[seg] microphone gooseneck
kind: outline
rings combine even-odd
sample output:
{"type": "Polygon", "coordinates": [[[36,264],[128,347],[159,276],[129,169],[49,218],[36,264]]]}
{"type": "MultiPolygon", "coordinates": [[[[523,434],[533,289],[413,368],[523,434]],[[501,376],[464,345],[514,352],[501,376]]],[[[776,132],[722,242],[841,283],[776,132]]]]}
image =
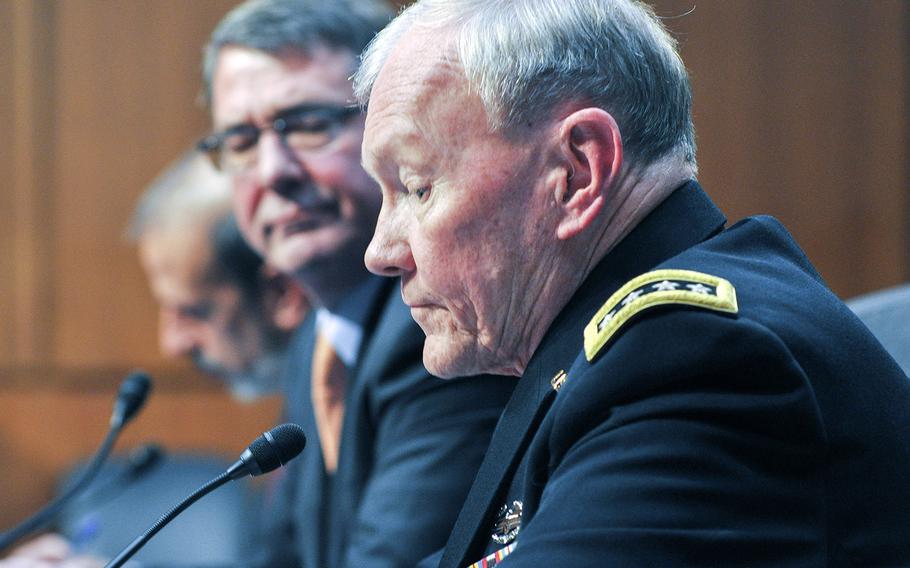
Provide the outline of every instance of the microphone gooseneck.
{"type": "Polygon", "coordinates": [[[284,465],[299,454],[305,446],[306,440],[303,430],[298,424],[288,423],[276,427],[257,438],[241,455],[240,459],[221,474],[198,489],[161,517],[144,533],[138,537],[105,566],[105,568],[119,568],[141,549],[149,540],[177,516],[202,497],[230,481],[249,475],[254,476],[269,472],[284,465]]]}
{"type": "Polygon", "coordinates": [[[10,530],[0,534],[0,553],[25,536],[43,527],[59,513],[65,504],[88,487],[89,483],[93,480],[108,457],[122,429],[141,409],[151,388],[151,381],[145,373],[139,371],[131,373],[122,383],[111,418],[109,430],[99,449],[77,480],[62,494],[43,508],[10,530]]]}
{"type": "Polygon", "coordinates": [[[160,445],[155,443],[148,443],[140,446],[131,451],[127,457],[125,465],[116,475],[112,477],[103,485],[94,487],[78,498],[76,502],[84,502],[93,501],[93,506],[97,507],[101,504],[108,501],[117,495],[129,485],[144,477],[158,467],[166,458],[166,453],[160,445]]]}

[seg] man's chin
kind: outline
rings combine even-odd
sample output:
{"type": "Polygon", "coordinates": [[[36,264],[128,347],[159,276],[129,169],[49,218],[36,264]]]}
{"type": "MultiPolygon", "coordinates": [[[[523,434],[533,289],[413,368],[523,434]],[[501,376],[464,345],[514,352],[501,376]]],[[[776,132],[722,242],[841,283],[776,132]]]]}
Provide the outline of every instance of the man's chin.
{"type": "Polygon", "coordinates": [[[305,243],[290,243],[284,242],[279,246],[275,246],[266,251],[265,257],[268,263],[276,269],[285,274],[295,274],[302,271],[305,271],[312,262],[312,247],[307,247],[305,243]]]}
{"type": "MultiPolygon", "coordinates": [[[[319,274],[324,271],[334,269],[339,263],[339,259],[345,258],[345,249],[341,246],[345,243],[340,239],[326,244],[326,239],[317,237],[316,233],[306,234],[301,234],[285,239],[266,250],[265,258],[269,264],[284,274],[295,275],[319,274]]],[[[362,251],[358,256],[362,264],[362,251]]],[[[330,234],[324,231],[321,235],[330,234]]]]}
{"type": "Polygon", "coordinates": [[[423,356],[424,365],[431,374],[440,378],[449,379],[464,376],[483,374],[482,370],[477,369],[476,358],[471,355],[469,351],[450,338],[428,334],[424,345],[423,356]]]}
{"type": "Polygon", "coordinates": [[[265,393],[257,385],[250,381],[244,380],[233,380],[227,383],[231,397],[238,402],[243,403],[251,403],[256,401],[263,397],[265,393]]]}
{"type": "Polygon", "coordinates": [[[259,398],[263,395],[263,390],[259,385],[255,379],[244,373],[230,371],[202,356],[197,355],[193,360],[198,370],[211,377],[217,381],[227,389],[233,398],[240,402],[251,402],[259,398]]]}

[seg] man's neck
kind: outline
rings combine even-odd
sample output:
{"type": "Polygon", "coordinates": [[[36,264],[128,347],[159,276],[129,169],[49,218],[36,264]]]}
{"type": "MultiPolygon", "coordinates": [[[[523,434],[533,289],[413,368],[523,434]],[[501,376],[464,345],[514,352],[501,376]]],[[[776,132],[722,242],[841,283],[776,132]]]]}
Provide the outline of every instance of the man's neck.
{"type": "Polygon", "coordinates": [[[650,213],[666,199],[673,191],[695,176],[695,168],[675,158],[662,160],[642,170],[623,171],[607,196],[607,204],[603,218],[593,229],[588,236],[567,244],[554,263],[545,268],[550,277],[536,297],[534,318],[529,318],[523,350],[519,352],[516,367],[518,375],[522,374],[547,331],[578,289],[601,260],[650,213]]]}
{"type": "Polygon", "coordinates": [[[687,163],[677,156],[671,156],[654,163],[643,169],[624,169],[616,183],[615,188],[607,197],[605,216],[593,242],[584,247],[585,255],[582,262],[584,279],[606,254],[611,250],[640,223],[675,190],[689,180],[694,178],[696,171],[695,166],[687,163]]]}

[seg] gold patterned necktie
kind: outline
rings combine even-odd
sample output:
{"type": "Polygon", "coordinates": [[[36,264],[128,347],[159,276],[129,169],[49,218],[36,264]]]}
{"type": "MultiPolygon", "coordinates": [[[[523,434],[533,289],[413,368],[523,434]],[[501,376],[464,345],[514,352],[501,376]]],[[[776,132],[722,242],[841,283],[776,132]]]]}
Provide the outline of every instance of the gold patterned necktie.
{"type": "Polygon", "coordinates": [[[327,336],[319,332],[314,346],[311,377],[311,395],[325,467],[328,473],[334,473],[337,466],[344,409],[347,378],[346,367],[339,357],[327,336]]]}

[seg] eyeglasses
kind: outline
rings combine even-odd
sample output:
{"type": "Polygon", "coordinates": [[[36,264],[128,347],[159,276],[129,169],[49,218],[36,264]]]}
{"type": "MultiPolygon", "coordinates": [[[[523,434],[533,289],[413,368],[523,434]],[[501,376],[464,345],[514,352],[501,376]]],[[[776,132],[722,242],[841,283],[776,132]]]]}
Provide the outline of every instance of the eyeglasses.
{"type": "Polygon", "coordinates": [[[199,141],[196,147],[207,154],[216,168],[229,173],[235,173],[249,169],[256,163],[258,156],[258,142],[264,130],[271,129],[279,136],[287,148],[293,151],[303,151],[314,150],[327,145],[336,138],[347,121],[361,112],[358,106],[340,106],[304,104],[278,112],[267,125],[260,127],[249,123],[233,126],[221,132],[212,134],[199,141]]]}

